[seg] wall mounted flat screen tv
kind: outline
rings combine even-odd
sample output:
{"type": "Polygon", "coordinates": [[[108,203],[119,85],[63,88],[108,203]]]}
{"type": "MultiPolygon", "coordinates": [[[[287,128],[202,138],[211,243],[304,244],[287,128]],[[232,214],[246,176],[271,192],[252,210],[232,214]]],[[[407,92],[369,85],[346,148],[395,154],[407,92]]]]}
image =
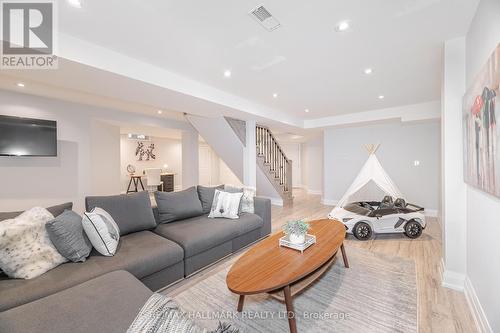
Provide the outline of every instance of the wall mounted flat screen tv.
{"type": "Polygon", "coordinates": [[[0,156],[57,156],[57,125],[56,121],[35,119],[16,117],[0,115],[0,156]]]}

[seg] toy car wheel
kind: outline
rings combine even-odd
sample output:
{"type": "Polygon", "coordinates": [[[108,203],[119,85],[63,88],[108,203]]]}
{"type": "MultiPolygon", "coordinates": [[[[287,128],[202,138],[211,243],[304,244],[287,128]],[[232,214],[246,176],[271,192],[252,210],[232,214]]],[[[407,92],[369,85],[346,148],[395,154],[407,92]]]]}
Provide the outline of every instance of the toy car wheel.
{"type": "Polygon", "coordinates": [[[413,239],[418,238],[422,233],[422,227],[420,223],[414,220],[409,220],[411,221],[407,222],[404,229],[405,229],[405,235],[410,238],[413,239]]]}
{"type": "Polygon", "coordinates": [[[365,222],[359,222],[354,226],[353,231],[353,233],[356,238],[360,240],[367,240],[371,238],[372,234],[372,230],[369,224],[365,222]]]}

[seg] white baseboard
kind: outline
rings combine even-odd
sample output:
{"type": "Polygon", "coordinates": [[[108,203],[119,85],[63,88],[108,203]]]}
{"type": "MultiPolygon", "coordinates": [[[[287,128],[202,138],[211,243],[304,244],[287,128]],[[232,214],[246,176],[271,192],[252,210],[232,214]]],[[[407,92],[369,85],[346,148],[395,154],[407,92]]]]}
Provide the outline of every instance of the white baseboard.
{"type": "Polygon", "coordinates": [[[483,309],[481,305],[472,283],[468,277],[465,277],[465,287],[464,289],[466,298],[473,317],[477,328],[479,333],[494,333],[490,325],[483,309]]]}
{"type": "Polygon", "coordinates": [[[270,197],[266,196],[258,196],[264,198],[265,198],[270,200],[272,205],[279,206],[283,206],[283,199],[279,198],[270,197]]]}
{"type": "Polygon", "coordinates": [[[324,205],[331,206],[335,206],[337,204],[338,200],[335,200],[322,198],[321,203],[324,205]]]}
{"type": "Polygon", "coordinates": [[[446,269],[443,259],[441,259],[442,284],[444,287],[452,289],[463,292],[464,290],[465,279],[465,275],[463,274],[452,271],[446,269]]]}

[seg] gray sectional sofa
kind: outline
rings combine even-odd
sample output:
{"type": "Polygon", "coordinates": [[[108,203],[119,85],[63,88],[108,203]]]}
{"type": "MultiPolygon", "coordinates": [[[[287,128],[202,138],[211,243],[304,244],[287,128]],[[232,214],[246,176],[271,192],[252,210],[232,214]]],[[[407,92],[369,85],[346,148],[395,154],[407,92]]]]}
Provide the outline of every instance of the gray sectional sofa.
{"type": "MultiPolygon", "coordinates": [[[[98,206],[107,211],[119,225],[121,234],[119,248],[114,257],[105,257],[93,251],[84,263],[65,263],[36,278],[30,280],[10,279],[4,276],[0,276],[0,331],[14,332],[12,320],[22,320],[23,316],[44,316],[45,306],[52,306],[68,300],[67,306],[75,307],[69,312],[77,314],[80,308],[78,301],[69,301],[71,295],[82,296],[82,315],[96,310],[88,309],[87,304],[92,291],[86,290],[101,280],[119,293],[121,282],[117,282],[115,287],[110,281],[121,275],[135,288],[146,292],[135,300],[133,295],[111,296],[118,299],[129,299],[135,309],[151,291],[156,291],[195,272],[268,235],[271,231],[271,208],[269,199],[255,198],[255,214],[242,213],[240,219],[236,220],[207,218],[206,210],[198,216],[160,223],[160,209],[151,205],[147,191],[130,195],[124,195],[86,198],[87,211],[98,206]],[[143,282],[130,282],[131,276],[143,282]],[[144,285],[148,288],[137,287],[137,283],[144,285]],[[126,271],[119,273],[110,273],[116,271],[126,271]]],[[[66,209],[71,209],[71,203],[49,208],[53,215],[57,215],[66,209]]],[[[17,216],[20,212],[14,213],[0,213],[0,221],[17,216]]],[[[95,302],[97,307],[107,307],[106,303],[95,302]]],[[[128,312],[124,310],[124,315],[128,316],[128,312]]]]}

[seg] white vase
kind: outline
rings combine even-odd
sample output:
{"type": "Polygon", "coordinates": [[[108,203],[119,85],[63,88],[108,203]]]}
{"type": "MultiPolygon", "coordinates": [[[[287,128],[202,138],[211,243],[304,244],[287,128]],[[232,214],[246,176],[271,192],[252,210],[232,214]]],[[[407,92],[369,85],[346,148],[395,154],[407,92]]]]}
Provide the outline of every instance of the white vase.
{"type": "Polygon", "coordinates": [[[289,237],[290,242],[293,244],[301,244],[305,243],[305,234],[290,234],[289,237]]]}

